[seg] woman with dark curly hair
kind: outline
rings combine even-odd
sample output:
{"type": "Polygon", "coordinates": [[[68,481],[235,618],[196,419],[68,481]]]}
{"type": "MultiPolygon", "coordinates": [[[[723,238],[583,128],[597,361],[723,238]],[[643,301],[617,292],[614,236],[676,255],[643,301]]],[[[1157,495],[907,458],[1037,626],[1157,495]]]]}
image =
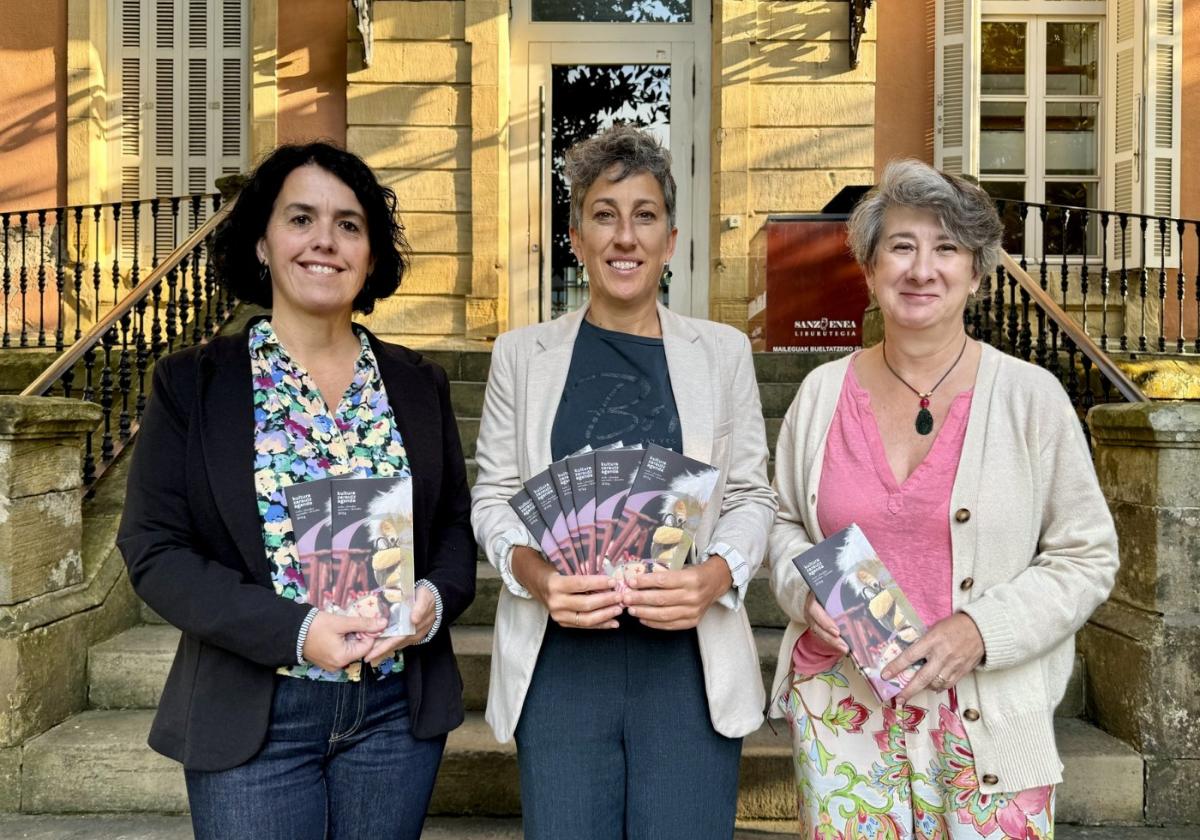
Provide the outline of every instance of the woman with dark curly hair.
{"type": "Polygon", "coordinates": [[[306,838],[419,837],[447,733],[463,721],[461,686],[446,628],[473,599],[475,555],[464,461],[443,369],[407,348],[383,343],[351,319],[397,289],[409,263],[394,196],[358,157],[324,143],[280,147],[260,164],[215,236],[212,256],[222,280],[237,298],[271,308],[270,317],[252,320],[247,331],[175,353],[159,361],[130,473],[118,543],[139,596],[183,633],[149,738],[152,748],[183,763],[196,838],[271,837],[306,838]],[[385,618],[339,615],[312,607],[284,490],[291,484],[332,477],[411,477],[416,585],[412,636],[384,637],[385,618]]]}

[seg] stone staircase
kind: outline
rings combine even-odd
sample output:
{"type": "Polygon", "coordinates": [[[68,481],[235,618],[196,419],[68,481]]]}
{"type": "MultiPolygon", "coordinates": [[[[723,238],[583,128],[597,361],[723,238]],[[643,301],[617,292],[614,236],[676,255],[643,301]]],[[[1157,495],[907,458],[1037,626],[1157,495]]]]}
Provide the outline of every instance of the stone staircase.
{"type": "MultiPolygon", "coordinates": [[[[96,813],[183,812],[188,808],[179,765],[152,752],[144,743],[179,634],[143,607],[141,623],[91,647],[88,653],[88,709],[25,743],[20,762],[21,810],[28,813],[96,813]]],[[[477,599],[451,631],[464,683],[467,721],[450,736],[430,812],[439,815],[509,818],[520,813],[515,747],[496,743],[483,719],[492,644],[492,624],[501,581],[489,564],[479,562],[477,599]]],[[[1137,752],[1086,722],[1086,669],[1079,659],[1057,718],[1057,739],[1066,769],[1057,802],[1059,821],[1095,824],[1131,824],[1143,822],[1143,760],[1137,752]]],[[[777,733],[766,726],[745,740],[738,811],[742,821],[794,819],[795,797],[787,723],[775,722],[777,733]]],[[[474,479],[474,447],[489,358],[485,352],[430,352],[448,370],[471,475],[474,479]]],[[[787,355],[758,355],[756,365],[772,449],[784,413],[802,376],[823,358],[787,355]]],[[[765,683],[771,679],[785,620],[770,593],[764,571],[750,585],[746,606],[753,624],[765,683]]]]}

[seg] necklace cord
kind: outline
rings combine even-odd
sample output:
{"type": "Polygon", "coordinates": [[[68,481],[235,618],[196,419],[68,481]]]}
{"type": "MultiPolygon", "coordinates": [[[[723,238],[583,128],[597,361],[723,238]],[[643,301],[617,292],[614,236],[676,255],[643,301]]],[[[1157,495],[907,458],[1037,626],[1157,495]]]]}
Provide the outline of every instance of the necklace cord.
{"type": "Polygon", "coordinates": [[[882,342],[881,352],[885,365],[894,377],[920,398],[926,399],[933,394],[936,390],[955,368],[964,355],[969,337],[964,336],[964,341],[955,360],[929,391],[924,393],[920,392],[901,376],[891,365],[887,358],[886,351],[886,337],[882,342]]]}

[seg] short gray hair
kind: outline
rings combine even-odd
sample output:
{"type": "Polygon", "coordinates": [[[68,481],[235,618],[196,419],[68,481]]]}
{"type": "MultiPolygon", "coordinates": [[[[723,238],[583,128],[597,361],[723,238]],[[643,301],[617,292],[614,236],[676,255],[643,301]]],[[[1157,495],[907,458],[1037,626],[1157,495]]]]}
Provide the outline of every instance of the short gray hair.
{"type": "Polygon", "coordinates": [[[618,182],[630,176],[645,172],[653,176],[661,187],[671,229],[676,225],[676,184],[671,172],[671,154],[649,131],[625,124],[617,124],[593,137],[575,144],[566,153],[564,173],[570,184],[570,226],[578,231],[581,223],[584,198],[593,183],[615,166],[619,168],[611,181],[618,182]]]}
{"type": "Polygon", "coordinates": [[[890,207],[901,206],[930,211],[936,216],[951,239],[972,252],[975,274],[981,278],[991,272],[999,261],[1003,227],[993,201],[981,187],[961,177],[943,173],[918,160],[906,159],[888,163],[877,186],[871,189],[857,204],[848,221],[850,248],[861,267],[873,266],[882,233],[885,214],[890,207]]]}

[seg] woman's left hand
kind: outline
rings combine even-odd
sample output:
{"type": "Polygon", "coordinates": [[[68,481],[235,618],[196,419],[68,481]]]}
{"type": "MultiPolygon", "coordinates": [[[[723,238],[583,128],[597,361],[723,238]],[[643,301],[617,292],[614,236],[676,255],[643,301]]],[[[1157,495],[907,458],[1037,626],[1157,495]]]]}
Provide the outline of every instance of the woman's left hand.
{"type": "Polygon", "coordinates": [[[631,574],[624,579],[627,587],[621,599],[628,612],[646,626],[656,629],[671,630],[691,629],[697,625],[711,604],[732,587],[732,579],[728,565],[722,558],[715,556],[711,561],[678,570],[631,574]]]}
{"type": "Polygon", "coordinates": [[[436,615],[433,597],[430,591],[424,586],[417,586],[412,616],[415,632],[410,635],[378,638],[365,658],[372,666],[378,666],[379,663],[392,656],[394,652],[422,641],[428,634],[433,624],[436,615]]]}
{"type": "Polygon", "coordinates": [[[985,652],[983,639],[973,620],[964,613],[956,613],[934,625],[924,636],[889,663],[880,674],[885,679],[891,679],[915,662],[926,660],[900,694],[895,697],[897,703],[904,703],[927,687],[937,691],[947,691],[982,662],[985,652]]]}

